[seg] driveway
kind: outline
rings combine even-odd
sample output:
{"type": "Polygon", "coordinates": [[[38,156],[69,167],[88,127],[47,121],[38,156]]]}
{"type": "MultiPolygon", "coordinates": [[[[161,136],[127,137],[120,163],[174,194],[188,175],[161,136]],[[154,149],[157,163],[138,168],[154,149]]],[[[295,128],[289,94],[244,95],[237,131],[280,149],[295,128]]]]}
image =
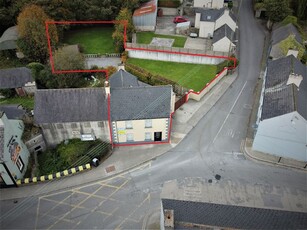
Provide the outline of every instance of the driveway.
{"type": "Polygon", "coordinates": [[[189,49],[205,50],[209,50],[211,49],[212,41],[213,40],[201,38],[194,38],[188,37],[184,46],[184,48],[189,49]]]}
{"type": "Polygon", "coordinates": [[[176,25],[173,21],[174,16],[164,16],[162,17],[157,17],[157,20],[155,33],[158,34],[174,35],[175,33],[175,29],[176,25]]]}

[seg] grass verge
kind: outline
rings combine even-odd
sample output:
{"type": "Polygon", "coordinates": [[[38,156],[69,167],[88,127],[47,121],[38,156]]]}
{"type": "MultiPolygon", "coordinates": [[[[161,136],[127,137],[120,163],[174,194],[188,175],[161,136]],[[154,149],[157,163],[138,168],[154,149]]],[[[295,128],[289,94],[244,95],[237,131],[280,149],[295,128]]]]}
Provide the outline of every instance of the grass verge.
{"type": "Polygon", "coordinates": [[[217,66],[213,65],[195,64],[181,63],[160,61],[146,60],[133,58],[129,58],[128,63],[139,66],[144,69],[147,70],[153,74],[157,74],[162,76],[173,81],[182,86],[188,89],[192,89],[195,91],[199,91],[204,88],[204,86],[208,83],[214,78],[216,74],[217,66]]]}
{"type": "Polygon", "coordinates": [[[155,37],[160,38],[164,38],[175,39],[174,44],[173,42],[173,47],[178,47],[183,48],[185,43],[187,39],[186,37],[177,36],[165,35],[156,34],[153,32],[139,32],[135,35],[137,35],[137,43],[142,44],[150,44],[153,38],[155,37]]]}
{"type": "Polygon", "coordinates": [[[95,54],[99,53],[102,54],[109,53],[113,53],[115,52],[115,48],[113,43],[112,34],[115,28],[111,27],[89,27],[87,28],[77,29],[73,29],[68,31],[64,33],[64,37],[63,42],[71,45],[75,44],[79,44],[80,45],[82,49],[81,51],[87,54],[95,54]]]}

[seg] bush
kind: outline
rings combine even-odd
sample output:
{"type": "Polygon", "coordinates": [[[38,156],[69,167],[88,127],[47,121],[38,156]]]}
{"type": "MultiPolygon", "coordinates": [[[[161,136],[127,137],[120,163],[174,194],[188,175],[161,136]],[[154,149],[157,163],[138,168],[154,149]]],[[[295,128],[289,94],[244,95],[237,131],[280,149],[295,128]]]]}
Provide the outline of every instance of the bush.
{"type": "Polygon", "coordinates": [[[17,95],[16,91],[13,89],[0,89],[0,95],[2,95],[6,98],[11,98],[17,95]]]}
{"type": "Polygon", "coordinates": [[[158,3],[158,7],[163,7],[176,8],[180,6],[181,4],[180,0],[159,0],[158,3]]]}

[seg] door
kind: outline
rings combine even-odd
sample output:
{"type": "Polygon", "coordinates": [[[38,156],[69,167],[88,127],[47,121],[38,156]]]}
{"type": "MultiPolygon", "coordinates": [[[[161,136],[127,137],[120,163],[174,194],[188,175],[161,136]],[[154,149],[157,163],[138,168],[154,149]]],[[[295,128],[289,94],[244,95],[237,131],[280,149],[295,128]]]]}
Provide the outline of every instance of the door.
{"type": "Polygon", "coordinates": [[[161,141],[162,139],[162,132],[154,132],[154,141],[161,141]]]}

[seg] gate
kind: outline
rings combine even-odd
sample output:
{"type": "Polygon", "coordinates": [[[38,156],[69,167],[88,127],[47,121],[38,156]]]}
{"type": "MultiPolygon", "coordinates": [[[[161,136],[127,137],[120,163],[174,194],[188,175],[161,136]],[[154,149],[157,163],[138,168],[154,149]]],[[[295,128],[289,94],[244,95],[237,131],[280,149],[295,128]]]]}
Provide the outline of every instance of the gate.
{"type": "Polygon", "coordinates": [[[184,94],[180,99],[176,101],[175,106],[175,111],[182,105],[186,102],[186,100],[187,94],[184,94]]]}

